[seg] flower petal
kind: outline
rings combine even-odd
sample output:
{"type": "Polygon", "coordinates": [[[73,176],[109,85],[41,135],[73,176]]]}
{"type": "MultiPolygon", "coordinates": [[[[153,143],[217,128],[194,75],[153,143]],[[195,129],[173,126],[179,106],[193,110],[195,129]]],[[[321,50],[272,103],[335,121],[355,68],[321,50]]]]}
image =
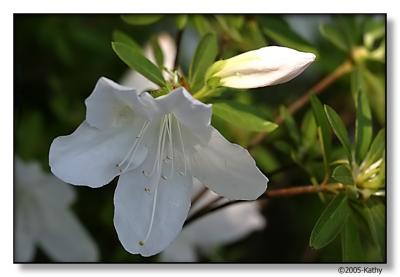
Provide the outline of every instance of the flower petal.
{"type": "Polygon", "coordinates": [[[147,119],[151,119],[156,107],[153,98],[147,93],[143,93],[139,95],[137,90],[128,87],[122,86],[102,76],[98,81],[93,92],[85,101],[87,109],[86,116],[86,120],[92,127],[96,127],[102,129],[121,126],[129,121],[133,117],[138,116],[147,119]]]}
{"type": "Polygon", "coordinates": [[[255,50],[246,52],[226,60],[218,62],[215,66],[216,67],[214,76],[222,78],[220,79],[222,86],[237,88],[253,88],[280,84],[291,80],[303,72],[315,59],[315,55],[311,53],[300,52],[290,48],[273,46],[269,46],[255,50]]]}
{"type": "Polygon", "coordinates": [[[47,210],[44,214],[44,225],[38,239],[39,244],[53,260],[60,262],[94,262],[98,260],[99,253],[96,245],[90,236],[72,212],[65,209],[53,209],[51,210],[47,210]]]}
{"type": "MultiPolygon", "coordinates": [[[[217,211],[199,219],[185,228],[182,234],[187,237],[198,247],[204,250],[220,245],[236,241],[251,233],[252,231],[259,230],[265,227],[265,219],[261,214],[257,202],[250,202],[238,203],[217,211]]],[[[215,195],[212,199],[218,196],[209,191],[209,195],[215,195]]]]}
{"type": "Polygon", "coordinates": [[[194,131],[201,132],[205,130],[210,125],[211,117],[211,104],[205,104],[192,97],[192,96],[185,88],[181,87],[176,89],[168,94],[155,99],[161,112],[166,114],[172,112],[182,125],[189,129],[194,131]]]}
{"type": "Polygon", "coordinates": [[[39,232],[39,225],[40,227],[39,219],[37,216],[36,210],[29,203],[26,198],[21,198],[21,194],[20,196],[17,189],[16,195],[18,202],[16,203],[15,224],[15,262],[29,262],[33,260],[35,252],[35,246],[36,238],[39,232]]]}
{"type": "Polygon", "coordinates": [[[115,192],[114,201],[115,208],[114,223],[119,238],[125,249],[131,253],[146,256],[155,255],[167,247],[176,237],[179,233],[186,218],[190,207],[190,200],[192,184],[192,177],[188,175],[182,176],[176,172],[169,178],[165,180],[155,173],[154,176],[145,176],[144,172],[152,167],[154,160],[148,158],[143,166],[133,171],[128,172],[120,176],[118,184],[115,192]],[[155,198],[154,214],[153,209],[154,200],[155,198]],[[149,234],[148,239],[145,238],[149,234]]]}
{"type": "Polygon", "coordinates": [[[236,144],[233,144],[228,141],[214,128],[210,126],[209,130],[211,137],[207,145],[197,144],[194,146],[197,151],[192,156],[192,175],[218,194],[230,199],[254,200],[264,193],[267,187],[268,179],[257,167],[254,160],[250,155],[247,150],[236,144]]]}
{"type": "MultiPolygon", "coordinates": [[[[86,185],[92,187],[99,187],[108,183],[115,177],[120,174],[120,170],[117,166],[124,158],[135,141],[144,123],[144,120],[137,120],[128,127],[113,128],[102,131],[96,128],[89,126],[85,121],[70,135],[56,138],[50,147],[49,162],[52,173],[65,182],[77,185],[86,185]]],[[[147,155],[147,150],[143,145],[139,145],[130,165],[130,169],[134,168],[141,164],[147,155]]]]}

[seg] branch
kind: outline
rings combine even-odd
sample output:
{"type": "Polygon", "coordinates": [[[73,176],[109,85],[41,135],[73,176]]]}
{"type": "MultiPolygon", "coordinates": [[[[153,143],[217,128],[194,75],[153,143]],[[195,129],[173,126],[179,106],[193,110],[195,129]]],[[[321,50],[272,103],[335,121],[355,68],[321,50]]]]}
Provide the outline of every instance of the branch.
{"type": "Polygon", "coordinates": [[[183,29],[177,32],[176,39],[176,54],[174,62],[174,69],[175,71],[178,65],[178,61],[180,49],[183,33],[183,29]]]}
{"type": "MultiPolygon", "coordinates": [[[[344,185],[340,183],[332,183],[334,184],[315,185],[311,185],[294,187],[279,189],[272,190],[266,192],[255,201],[260,201],[265,200],[270,198],[281,197],[289,197],[297,195],[318,193],[322,192],[335,193],[345,189],[344,185]]],[[[249,201],[243,200],[235,200],[211,207],[207,207],[198,211],[188,218],[184,224],[184,228],[196,220],[210,213],[214,212],[231,205],[249,201]]],[[[219,200],[220,198],[216,198],[219,200]]]]}
{"type": "MultiPolygon", "coordinates": [[[[288,111],[290,114],[294,114],[309,102],[312,95],[317,95],[324,91],[328,87],[338,79],[348,73],[352,71],[353,65],[350,60],[347,60],[342,64],[333,72],[320,81],[316,84],[301,97],[288,106],[288,111]]],[[[247,148],[249,149],[259,144],[267,135],[267,133],[260,133],[250,142],[247,148]]],[[[276,117],[275,121],[279,126],[283,122],[283,118],[280,115],[276,117]]]]}

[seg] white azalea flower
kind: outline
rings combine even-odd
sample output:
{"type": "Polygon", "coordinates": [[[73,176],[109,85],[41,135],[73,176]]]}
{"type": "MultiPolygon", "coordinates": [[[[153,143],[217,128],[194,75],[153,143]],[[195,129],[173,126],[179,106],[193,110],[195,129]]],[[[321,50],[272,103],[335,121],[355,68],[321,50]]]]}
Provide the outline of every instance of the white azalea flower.
{"type": "Polygon", "coordinates": [[[75,201],[75,194],[72,188],[68,185],[61,182],[53,176],[46,173],[41,169],[39,164],[34,162],[24,163],[18,158],[15,159],[16,210],[15,239],[15,262],[30,262],[34,257],[36,245],[44,250],[49,257],[58,262],[93,262],[98,260],[98,251],[96,245],[70,209],[70,205],[75,201]]]}
{"type": "MultiPolygon", "coordinates": [[[[239,203],[211,213],[204,217],[200,218],[183,229],[176,240],[161,253],[161,261],[166,262],[196,262],[198,258],[196,249],[205,254],[209,254],[216,247],[236,241],[244,237],[254,231],[263,229],[266,223],[264,218],[256,201],[247,202],[239,203]]],[[[191,210],[191,214],[197,211],[210,201],[216,198],[216,194],[208,190],[195,204],[191,210]]],[[[196,179],[194,182],[194,195],[204,188],[196,179]]],[[[223,199],[220,203],[229,200],[223,199]]]]}
{"type": "Polygon", "coordinates": [[[120,176],[114,198],[115,210],[114,223],[120,240],[127,251],[145,256],[154,255],[165,249],[178,235],[189,211],[193,176],[217,193],[229,199],[238,199],[253,200],[265,192],[268,180],[256,166],[255,162],[246,149],[238,145],[229,143],[217,130],[210,126],[211,114],[211,105],[204,104],[195,99],[183,88],[178,88],[168,94],[155,99],[147,92],[139,93],[134,89],[119,85],[103,77],[98,82],[93,92],[86,100],[86,119],[71,135],[57,138],[52,143],[49,155],[49,162],[53,173],[66,182],[78,185],[87,185],[91,187],[99,187],[109,183],[115,176],[120,176]]]}
{"type": "Polygon", "coordinates": [[[246,52],[228,59],[216,62],[208,71],[208,79],[215,77],[220,78],[220,82],[221,86],[236,88],[254,88],[280,84],[291,80],[303,72],[315,59],[315,55],[311,53],[300,52],[290,48],[274,46],[270,46],[246,52]]]}

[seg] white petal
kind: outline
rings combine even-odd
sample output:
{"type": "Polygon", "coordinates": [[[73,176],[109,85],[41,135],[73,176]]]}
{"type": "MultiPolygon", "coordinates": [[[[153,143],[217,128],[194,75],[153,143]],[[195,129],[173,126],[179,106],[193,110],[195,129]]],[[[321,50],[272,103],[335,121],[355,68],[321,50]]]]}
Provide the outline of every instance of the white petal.
{"type": "Polygon", "coordinates": [[[154,112],[155,106],[153,98],[146,93],[139,95],[137,90],[127,87],[122,86],[102,76],[98,81],[94,90],[90,96],[85,101],[87,109],[86,116],[86,121],[93,127],[102,129],[121,126],[127,123],[133,117],[138,116],[147,119],[151,119],[154,112]]]}
{"type": "Polygon", "coordinates": [[[223,67],[218,69],[214,76],[221,77],[221,85],[236,88],[253,88],[280,84],[291,80],[303,72],[315,59],[315,54],[301,52],[285,47],[270,46],[247,52],[218,63],[223,67]]]}
{"type": "Polygon", "coordinates": [[[36,239],[39,233],[40,222],[37,216],[37,212],[34,206],[30,204],[29,199],[25,198],[22,195],[21,196],[17,188],[16,194],[16,198],[17,202],[16,204],[15,223],[15,262],[29,262],[33,260],[35,252],[35,245],[36,239]]]}
{"type": "Polygon", "coordinates": [[[184,235],[185,229],[179,235],[177,239],[173,241],[173,243],[168,246],[162,253],[161,251],[160,260],[163,262],[197,262],[198,258],[195,248],[191,241],[187,239],[184,235]]]}
{"type": "Polygon", "coordinates": [[[187,128],[196,132],[201,132],[208,128],[210,124],[211,118],[211,104],[205,104],[192,97],[192,96],[185,88],[181,87],[176,89],[168,94],[160,97],[155,100],[161,112],[166,113],[172,112],[182,125],[183,125],[187,128]]]}
{"type": "Polygon", "coordinates": [[[39,245],[53,260],[60,262],[94,262],[98,260],[98,250],[96,245],[90,236],[77,219],[70,211],[63,209],[52,209],[54,210],[49,210],[44,214],[45,218],[45,226],[43,226],[39,238],[39,245]]]}
{"type": "Polygon", "coordinates": [[[264,193],[267,187],[268,180],[257,167],[254,160],[250,155],[247,150],[236,144],[233,144],[228,141],[214,128],[210,125],[211,138],[207,145],[197,144],[195,147],[197,151],[192,156],[192,175],[218,194],[229,199],[233,199],[254,200],[264,193]]]}
{"type": "MultiPolygon", "coordinates": [[[[53,174],[65,182],[77,185],[86,185],[92,187],[99,187],[108,183],[116,176],[120,174],[120,170],[117,166],[124,158],[137,138],[144,121],[137,120],[130,127],[113,128],[102,131],[96,128],[91,127],[84,121],[71,135],[59,137],[54,140],[50,148],[49,159],[49,163],[53,174]]],[[[141,164],[147,155],[147,149],[141,144],[140,144],[133,158],[130,168],[134,168],[141,164]]]]}
{"type": "Polygon", "coordinates": [[[32,190],[38,186],[39,184],[43,183],[43,179],[47,177],[46,176],[43,170],[38,162],[25,162],[16,156],[14,165],[15,167],[15,177],[16,185],[21,189],[25,189],[32,190]]]}
{"type": "Polygon", "coordinates": [[[244,203],[238,203],[209,214],[197,220],[184,229],[183,235],[187,237],[203,250],[207,251],[209,248],[233,242],[242,238],[254,231],[264,228],[265,224],[264,218],[260,213],[259,208],[256,202],[246,202],[244,203]]]}
{"type": "MultiPolygon", "coordinates": [[[[190,207],[190,200],[192,184],[192,177],[188,175],[182,176],[176,172],[169,178],[165,180],[158,175],[146,177],[144,172],[150,172],[153,164],[152,159],[146,159],[144,165],[133,171],[128,172],[120,176],[118,184],[115,192],[114,201],[115,208],[114,223],[119,238],[125,249],[131,253],[146,256],[155,255],[167,247],[176,237],[179,233],[186,218],[190,207]],[[147,240],[141,245],[141,241],[145,240],[151,222],[155,192],[157,195],[155,209],[151,231],[147,240]]],[[[168,170],[161,175],[168,176],[168,170]]]]}

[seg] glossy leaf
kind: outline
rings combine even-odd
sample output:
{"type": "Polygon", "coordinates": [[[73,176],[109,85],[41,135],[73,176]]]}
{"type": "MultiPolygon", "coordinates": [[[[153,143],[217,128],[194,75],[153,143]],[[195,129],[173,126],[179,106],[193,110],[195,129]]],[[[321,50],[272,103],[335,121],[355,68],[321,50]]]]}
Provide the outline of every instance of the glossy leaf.
{"type": "Polygon", "coordinates": [[[363,71],[363,78],[364,78],[367,90],[367,94],[369,99],[375,99],[371,102],[371,106],[376,118],[382,125],[385,121],[385,75],[378,75],[371,73],[366,67],[363,71]]]}
{"type": "Polygon", "coordinates": [[[347,166],[343,165],[340,165],[336,167],[333,172],[332,177],[333,178],[337,181],[343,184],[348,185],[352,185],[353,183],[353,179],[352,174],[350,170],[347,166]]]}
{"type": "Polygon", "coordinates": [[[113,38],[113,42],[119,42],[130,46],[136,50],[137,51],[141,52],[142,50],[139,44],[132,38],[127,34],[121,31],[117,30],[116,29],[113,33],[112,38],[113,38]]]}
{"type": "Polygon", "coordinates": [[[383,155],[385,148],[385,130],[381,129],[378,133],[374,139],[366,156],[362,164],[362,167],[365,168],[369,167],[372,164],[379,159],[383,157],[383,155]]]}
{"type": "Polygon", "coordinates": [[[360,90],[357,94],[357,104],[356,119],[355,142],[356,143],[355,148],[355,153],[357,162],[360,163],[364,158],[369,148],[372,138],[372,123],[371,112],[368,100],[366,96],[364,91],[360,90]]]}
{"type": "Polygon", "coordinates": [[[301,126],[302,142],[307,148],[312,147],[315,143],[317,136],[317,127],[315,119],[311,110],[310,110],[304,115],[301,126]]]}
{"type": "Polygon", "coordinates": [[[146,58],[139,52],[134,48],[126,44],[121,43],[117,42],[113,42],[112,47],[114,51],[120,58],[120,59],[130,67],[138,72],[151,81],[155,83],[160,86],[165,85],[165,81],[159,68],[146,58]]]}
{"type": "Polygon", "coordinates": [[[300,51],[311,52],[317,55],[317,50],[305,39],[293,30],[287,22],[283,19],[279,17],[273,16],[262,19],[263,27],[263,31],[266,35],[268,37],[283,46],[295,49],[300,51]]]}
{"type": "Polygon", "coordinates": [[[377,201],[369,201],[366,208],[366,214],[367,220],[372,237],[378,248],[382,259],[385,257],[386,247],[385,239],[386,235],[385,212],[385,205],[377,201]]]}
{"type": "Polygon", "coordinates": [[[156,37],[152,39],[151,43],[155,59],[156,62],[158,67],[162,70],[164,66],[164,56],[163,52],[161,48],[157,37],[156,37]]]}
{"type": "Polygon", "coordinates": [[[246,40],[243,40],[241,43],[243,50],[253,50],[259,48],[267,46],[267,42],[263,33],[260,28],[259,24],[255,20],[251,20],[246,22],[243,27],[243,31],[242,32],[247,35],[246,40]]]}
{"type": "Polygon", "coordinates": [[[155,23],[160,20],[163,16],[164,15],[142,15],[137,14],[133,15],[123,15],[121,16],[122,20],[129,24],[134,25],[149,25],[155,23]]]}
{"type": "Polygon", "coordinates": [[[346,52],[349,51],[349,47],[346,41],[346,38],[344,34],[335,26],[328,24],[324,24],[320,25],[320,32],[322,36],[333,44],[338,48],[346,52]]]}
{"type": "Polygon", "coordinates": [[[202,85],[204,85],[206,71],[214,62],[218,52],[218,44],[216,35],[209,33],[202,37],[198,45],[189,69],[189,82],[193,91],[196,91],[200,89],[202,85]]]}
{"type": "Polygon", "coordinates": [[[178,30],[182,30],[186,27],[188,20],[188,15],[178,15],[176,19],[176,23],[178,30]]]}
{"type": "Polygon", "coordinates": [[[357,224],[357,220],[356,216],[351,213],[346,222],[341,234],[342,254],[342,258],[344,262],[365,262],[365,253],[363,249],[357,224]]]}
{"type": "Polygon", "coordinates": [[[349,215],[350,210],[348,205],[346,193],[339,194],[330,202],[322,213],[312,231],[310,239],[310,246],[315,249],[320,249],[324,247],[334,240],[341,231],[349,215]]]}
{"type": "Polygon", "coordinates": [[[330,107],[326,105],[324,107],[329,122],[334,132],[343,146],[346,152],[346,153],[351,166],[352,162],[352,154],[351,149],[352,149],[351,145],[346,128],[342,120],[338,114],[330,107]]]}
{"type": "Polygon", "coordinates": [[[315,119],[319,129],[319,135],[322,142],[321,146],[325,165],[325,166],[326,171],[329,167],[328,165],[330,161],[331,143],[331,134],[330,125],[325,113],[323,106],[316,96],[311,96],[311,105],[315,119]]]}
{"type": "Polygon", "coordinates": [[[194,15],[193,17],[192,15],[193,22],[195,26],[196,29],[201,36],[203,36],[209,33],[215,33],[215,29],[213,28],[208,20],[205,16],[199,15],[194,15]]]}
{"type": "Polygon", "coordinates": [[[227,122],[233,126],[237,128],[242,129],[249,131],[262,132],[271,132],[276,129],[278,125],[272,122],[268,121],[257,115],[256,110],[247,105],[242,104],[237,102],[229,101],[225,101],[220,103],[214,103],[212,107],[213,115],[227,122]]]}
{"type": "Polygon", "coordinates": [[[288,131],[290,136],[296,145],[300,145],[301,141],[301,137],[300,132],[293,117],[292,116],[283,105],[280,109],[280,114],[284,121],[286,127],[288,131]]]}

